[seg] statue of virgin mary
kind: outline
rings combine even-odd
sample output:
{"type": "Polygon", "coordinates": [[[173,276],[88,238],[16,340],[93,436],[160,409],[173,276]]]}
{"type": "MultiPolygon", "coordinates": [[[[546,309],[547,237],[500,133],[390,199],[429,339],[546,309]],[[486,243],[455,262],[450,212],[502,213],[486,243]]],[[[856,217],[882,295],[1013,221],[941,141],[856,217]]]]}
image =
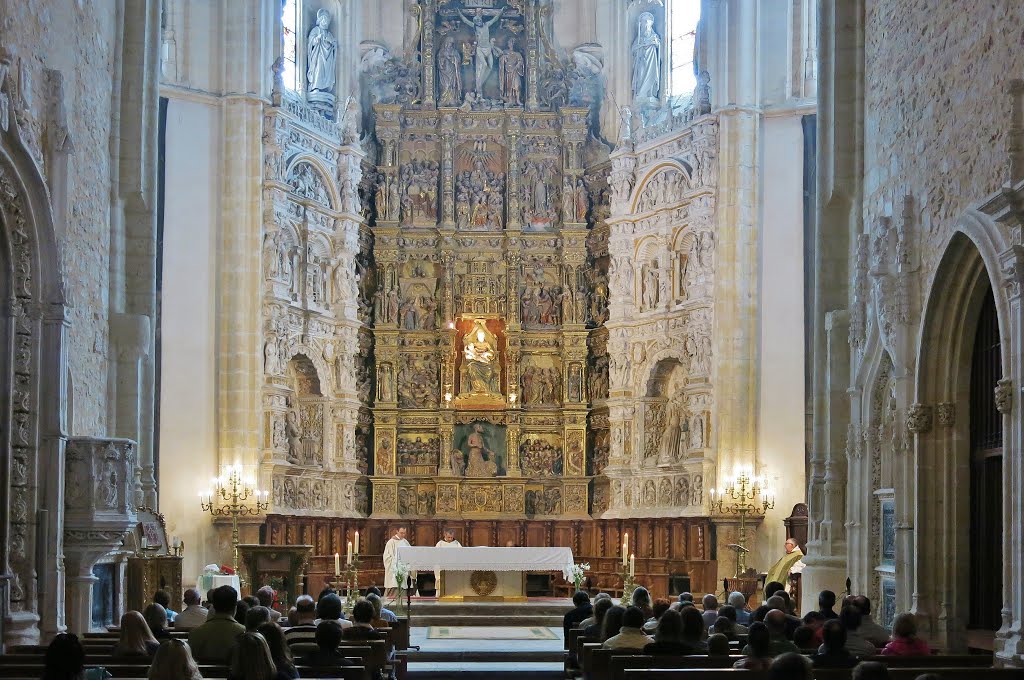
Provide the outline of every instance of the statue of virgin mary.
{"type": "Polygon", "coordinates": [[[500,377],[500,370],[496,338],[486,327],[484,319],[475,319],[472,327],[463,340],[463,360],[460,368],[461,394],[500,395],[499,383],[500,377]]]}
{"type": "Polygon", "coordinates": [[[634,101],[641,103],[658,99],[660,92],[661,68],[661,40],[654,28],[654,16],[649,12],[644,12],[638,18],[636,38],[631,49],[633,62],[632,79],[632,88],[634,101]]]}

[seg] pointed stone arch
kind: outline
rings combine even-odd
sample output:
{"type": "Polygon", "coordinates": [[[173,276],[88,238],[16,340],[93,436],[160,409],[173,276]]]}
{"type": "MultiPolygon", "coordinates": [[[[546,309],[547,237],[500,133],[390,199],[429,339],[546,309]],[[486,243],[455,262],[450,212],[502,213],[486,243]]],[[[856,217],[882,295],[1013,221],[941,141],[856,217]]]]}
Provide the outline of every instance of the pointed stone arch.
{"type": "Polygon", "coordinates": [[[0,566],[12,577],[0,586],[0,608],[3,612],[3,644],[10,645],[39,643],[41,630],[56,632],[63,621],[63,570],[60,560],[63,542],[61,518],[66,427],[67,363],[64,348],[67,319],[61,258],[56,238],[49,194],[41,172],[22,137],[17,117],[23,104],[7,70],[8,76],[0,81],[0,101],[6,109],[0,112],[0,293],[3,297],[0,344],[8,354],[0,362],[0,406],[0,431],[6,433],[3,443],[3,466],[11,471],[0,488],[0,505],[9,509],[8,521],[0,529],[0,566]],[[39,510],[48,510],[46,525],[38,526],[39,510]],[[45,538],[46,549],[37,544],[45,538]]]}
{"type": "MultiPolygon", "coordinates": [[[[1021,335],[1020,280],[1022,259],[1020,247],[1008,247],[1000,227],[983,213],[972,211],[962,217],[942,250],[942,255],[927,288],[926,299],[920,332],[914,403],[906,423],[915,436],[912,476],[907,485],[913,491],[913,538],[907,563],[911,570],[898,595],[898,607],[907,603],[926,625],[926,634],[940,646],[952,650],[965,649],[969,590],[965,566],[948,556],[968,554],[969,498],[961,486],[969,471],[970,447],[969,399],[974,335],[985,297],[990,289],[994,296],[1002,346],[1002,380],[1019,388],[1021,335]],[[1010,267],[1010,281],[1003,275],[1010,267]]],[[[1021,454],[1020,399],[1009,394],[1004,415],[1003,494],[1003,626],[997,637],[1011,638],[1019,632],[1024,600],[1019,582],[1021,553],[1013,548],[1013,533],[1019,531],[1021,515],[1018,501],[1022,481],[1021,454]]]]}

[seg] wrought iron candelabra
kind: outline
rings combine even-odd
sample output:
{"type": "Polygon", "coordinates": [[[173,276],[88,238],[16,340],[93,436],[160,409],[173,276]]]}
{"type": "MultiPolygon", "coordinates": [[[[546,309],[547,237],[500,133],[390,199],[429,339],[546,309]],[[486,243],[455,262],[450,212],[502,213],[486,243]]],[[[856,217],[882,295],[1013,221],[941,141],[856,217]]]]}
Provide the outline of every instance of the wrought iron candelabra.
{"type": "Polygon", "coordinates": [[[214,516],[226,516],[232,519],[232,567],[241,580],[238,563],[239,559],[238,547],[239,541],[238,518],[242,516],[256,516],[266,511],[269,507],[269,492],[256,489],[255,480],[243,477],[241,464],[227,466],[221,476],[212,480],[212,489],[199,493],[202,510],[214,516]]]}
{"type": "Polygon", "coordinates": [[[739,516],[739,535],[736,547],[737,557],[736,577],[740,577],[746,569],[747,538],[746,533],[747,518],[762,518],[767,511],[775,508],[775,497],[773,491],[766,489],[767,477],[752,476],[753,466],[737,467],[733,476],[726,478],[726,486],[718,490],[711,489],[710,512],[714,514],[739,516]]]}

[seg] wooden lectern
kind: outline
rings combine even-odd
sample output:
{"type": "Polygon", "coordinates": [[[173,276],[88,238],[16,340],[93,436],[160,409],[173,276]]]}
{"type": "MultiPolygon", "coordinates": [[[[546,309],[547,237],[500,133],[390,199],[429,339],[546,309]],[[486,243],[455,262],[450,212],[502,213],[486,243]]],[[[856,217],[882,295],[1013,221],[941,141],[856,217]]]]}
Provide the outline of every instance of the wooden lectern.
{"type": "Polygon", "coordinates": [[[303,545],[277,546],[253,544],[240,544],[238,548],[241,565],[246,574],[243,589],[247,594],[253,594],[262,586],[269,585],[277,591],[279,605],[285,614],[298,596],[304,593],[303,579],[305,575],[313,545],[303,545]]]}

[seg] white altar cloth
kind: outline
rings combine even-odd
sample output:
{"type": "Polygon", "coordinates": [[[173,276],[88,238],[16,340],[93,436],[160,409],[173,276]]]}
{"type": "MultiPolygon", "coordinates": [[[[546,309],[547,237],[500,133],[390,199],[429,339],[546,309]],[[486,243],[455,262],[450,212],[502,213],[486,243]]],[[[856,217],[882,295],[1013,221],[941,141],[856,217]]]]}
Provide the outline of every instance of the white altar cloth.
{"type": "Polygon", "coordinates": [[[561,571],[566,580],[572,581],[573,555],[569,547],[464,547],[458,548],[440,547],[400,546],[397,552],[397,560],[411,570],[432,570],[436,573],[443,571],[561,571]]]}

